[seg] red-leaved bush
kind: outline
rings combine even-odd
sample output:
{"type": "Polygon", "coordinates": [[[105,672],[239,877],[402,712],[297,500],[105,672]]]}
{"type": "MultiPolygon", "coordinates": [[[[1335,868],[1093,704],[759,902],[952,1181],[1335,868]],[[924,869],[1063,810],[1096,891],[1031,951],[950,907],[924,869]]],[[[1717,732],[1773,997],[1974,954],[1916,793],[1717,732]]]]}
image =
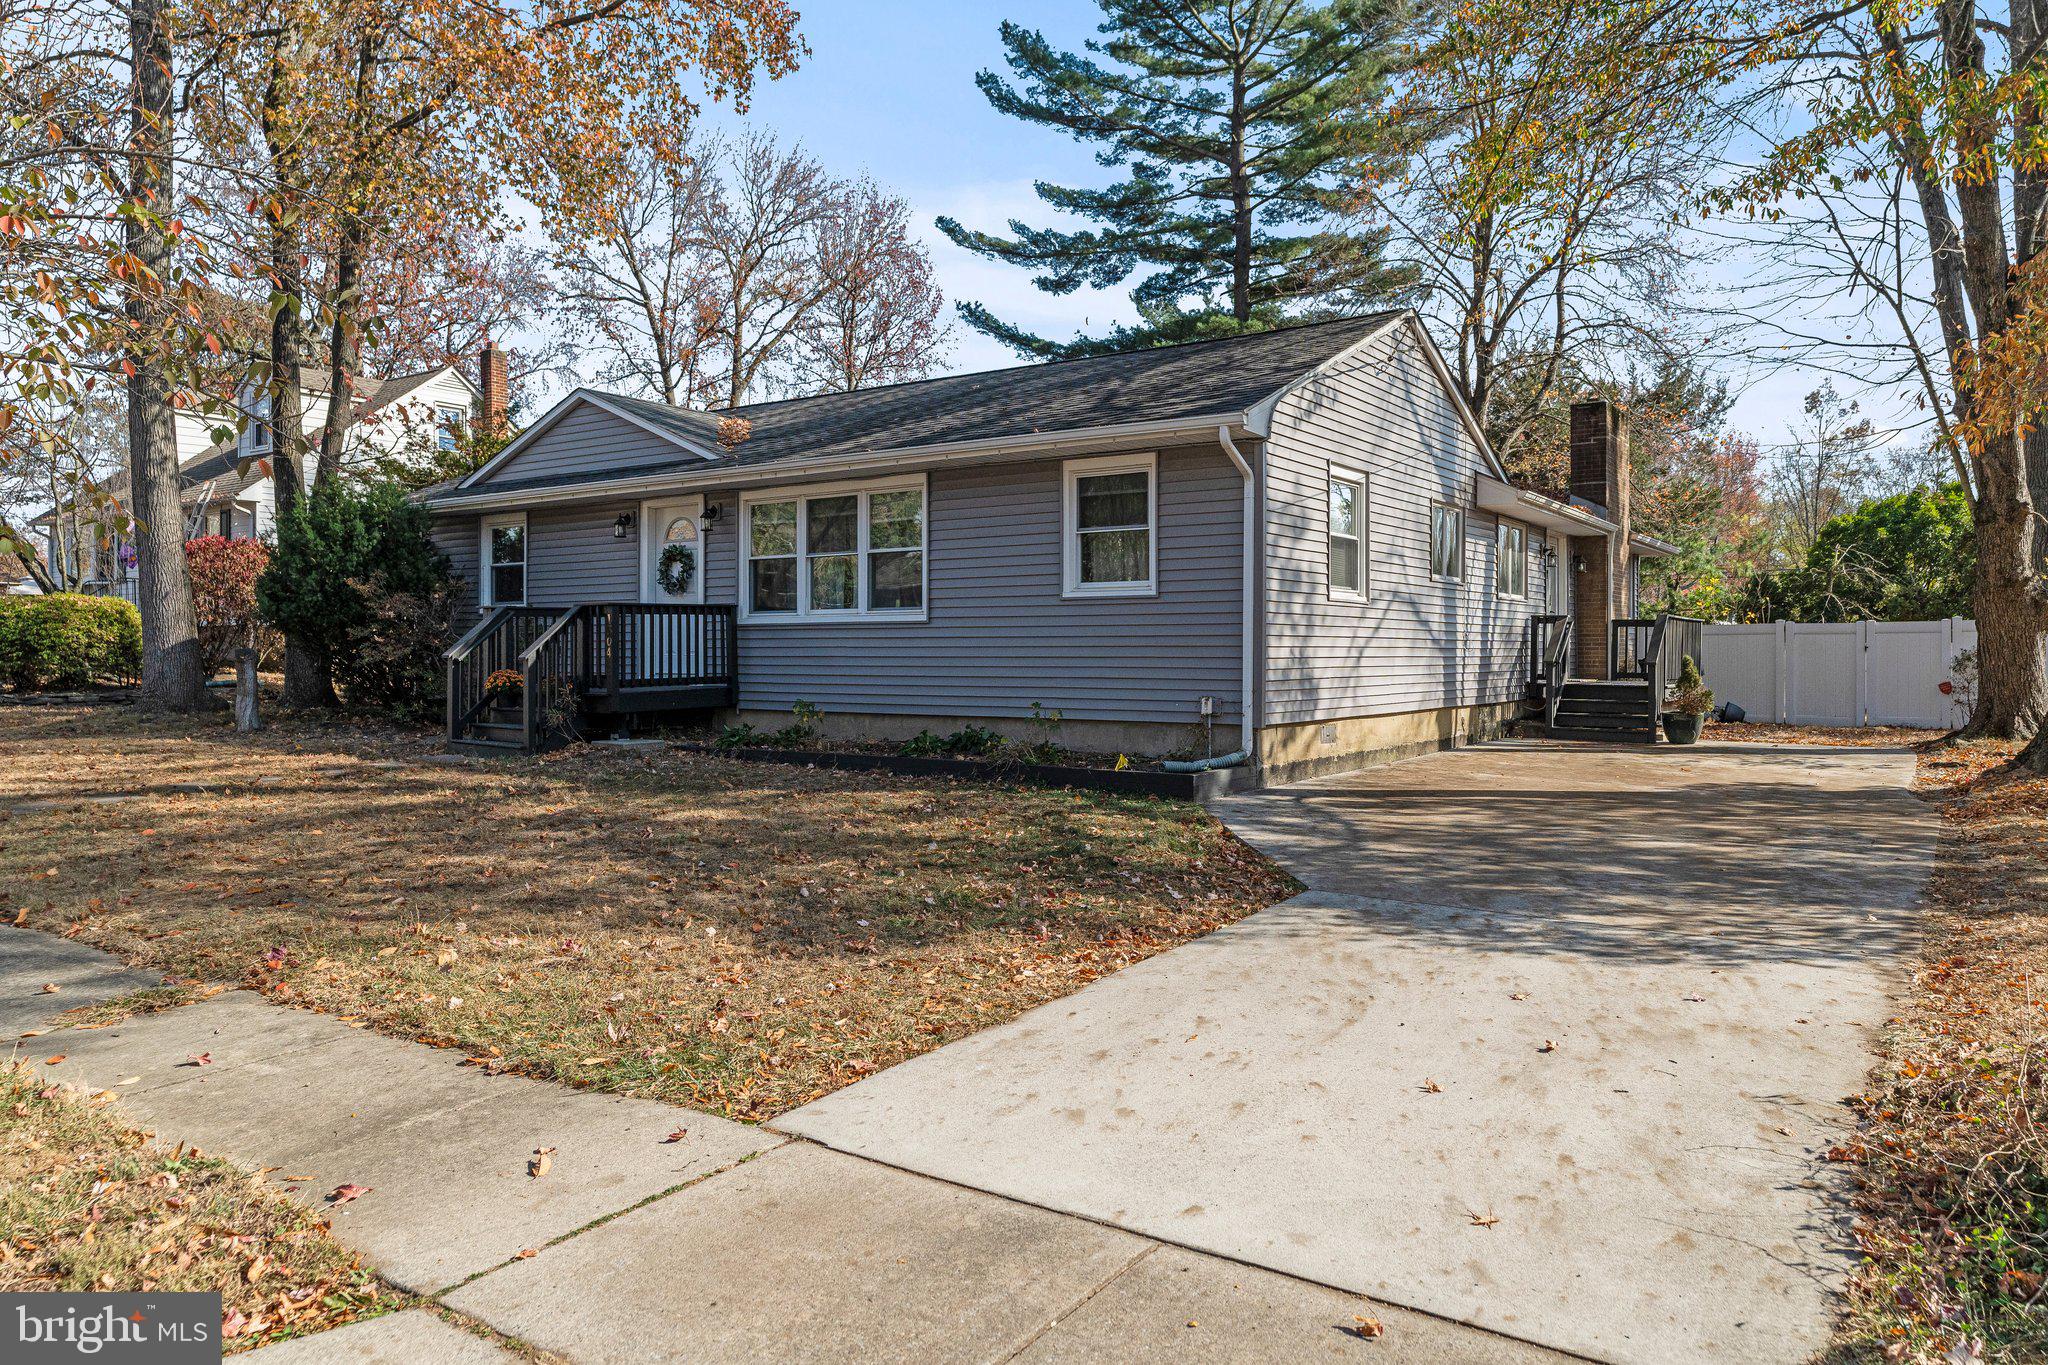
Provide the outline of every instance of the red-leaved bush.
{"type": "Polygon", "coordinates": [[[270,561],[269,546],[258,540],[208,536],[187,541],[186,549],[193,587],[204,667],[212,674],[231,664],[236,650],[248,644],[273,657],[282,645],[261,621],[256,608],[255,584],[270,561]]]}

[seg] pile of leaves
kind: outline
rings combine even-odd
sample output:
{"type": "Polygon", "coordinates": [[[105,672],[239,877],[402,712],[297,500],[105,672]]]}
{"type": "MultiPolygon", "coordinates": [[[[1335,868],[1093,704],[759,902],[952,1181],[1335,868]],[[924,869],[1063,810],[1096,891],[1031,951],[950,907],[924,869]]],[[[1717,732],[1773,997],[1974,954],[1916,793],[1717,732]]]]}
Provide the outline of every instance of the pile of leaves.
{"type": "Polygon", "coordinates": [[[163,1149],[108,1110],[114,1096],[44,1079],[40,1055],[0,1064],[0,1291],[219,1291],[223,1296],[222,1342],[230,1353],[332,1327],[399,1306],[399,1298],[331,1237],[327,1224],[260,1177],[192,1148],[163,1149]]]}
{"type": "Polygon", "coordinates": [[[1858,1137],[1829,1155],[1859,1170],[1856,1235],[1866,1259],[1854,1279],[1845,1345],[1887,1361],[2040,1360],[2048,1354],[2048,1005],[2048,779],[2017,780],[1994,769],[2014,751],[2010,744],[1932,746],[1921,754],[1922,792],[1942,805],[1944,828],[1937,867],[1928,889],[1923,957],[1869,1093],[1857,1099],[1863,1122],[1858,1137]]]}
{"type": "Polygon", "coordinates": [[[1703,729],[1702,738],[1713,741],[1782,744],[1831,747],[1866,747],[1889,748],[1922,744],[1938,736],[1940,731],[1907,727],[1881,726],[1842,728],[1756,722],[1727,723],[1710,721],[1703,729]]]}
{"type": "Polygon", "coordinates": [[[0,918],[82,939],[179,979],[238,984],[401,1036],[462,1050],[480,1066],[764,1119],[1222,926],[1291,894],[1294,883],[1196,807],[1173,802],[742,763],[706,753],[567,749],[533,764],[429,765],[421,735],[287,721],[248,738],[215,721],[163,721],[46,706],[0,714],[0,737],[20,763],[0,772],[0,794],[45,795],[26,774],[70,774],[68,792],[142,790],[142,800],[45,808],[0,820],[0,918]]]}

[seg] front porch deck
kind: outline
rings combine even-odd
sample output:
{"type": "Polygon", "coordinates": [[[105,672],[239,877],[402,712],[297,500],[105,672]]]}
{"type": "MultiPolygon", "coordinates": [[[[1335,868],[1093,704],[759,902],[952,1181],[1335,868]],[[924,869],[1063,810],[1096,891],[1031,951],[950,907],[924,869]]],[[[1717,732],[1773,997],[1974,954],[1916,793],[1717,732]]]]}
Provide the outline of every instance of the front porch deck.
{"type": "Polygon", "coordinates": [[[738,676],[736,612],[732,606],[684,604],[584,603],[560,607],[499,607],[447,651],[446,737],[451,745],[482,751],[536,752],[584,736],[584,727],[599,717],[707,710],[736,705],[738,676]]]}

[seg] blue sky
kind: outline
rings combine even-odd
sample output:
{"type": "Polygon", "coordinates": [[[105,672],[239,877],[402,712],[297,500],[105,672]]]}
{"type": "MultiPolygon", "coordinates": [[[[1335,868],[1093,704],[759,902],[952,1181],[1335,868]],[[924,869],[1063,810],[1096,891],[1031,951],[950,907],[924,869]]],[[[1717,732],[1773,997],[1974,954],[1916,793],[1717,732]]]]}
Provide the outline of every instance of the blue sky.
{"type": "MultiPolygon", "coordinates": [[[[1090,151],[1056,131],[997,115],[973,83],[984,67],[1005,71],[997,26],[1007,14],[1031,23],[1063,47],[1077,47],[1093,34],[1101,14],[1093,0],[958,0],[831,0],[801,17],[811,55],[793,75],[759,87],[744,121],[728,107],[706,105],[703,125],[728,130],[749,123],[801,143],[837,174],[865,171],[909,200],[949,300],[981,300],[1007,320],[1059,338],[1136,318],[1125,290],[1083,291],[1056,298],[1033,289],[1028,272],[977,257],[954,246],[932,227],[933,219],[948,214],[973,227],[1000,230],[1012,216],[1040,226],[1048,220],[1031,187],[1036,180],[1099,185],[1111,173],[1096,165],[1090,151]]],[[[1781,441],[1813,376],[1774,371],[1730,376],[1742,393],[1731,424],[1769,444],[1781,441]]],[[[1012,353],[961,325],[948,369],[966,371],[1018,363],[1012,353]]]]}

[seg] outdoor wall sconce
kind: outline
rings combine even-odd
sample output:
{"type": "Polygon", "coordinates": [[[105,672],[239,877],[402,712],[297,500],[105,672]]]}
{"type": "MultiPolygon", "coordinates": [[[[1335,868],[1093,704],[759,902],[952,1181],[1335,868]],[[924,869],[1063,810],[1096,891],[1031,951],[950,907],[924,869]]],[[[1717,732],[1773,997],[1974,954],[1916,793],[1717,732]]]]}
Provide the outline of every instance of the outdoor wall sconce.
{"type": "Polygon", "coordinates": [[[634,514],[630,512],[625,512],[620,514],[613,524],[612,533],[614,538],[623,540],[630,534],[634,526],[634,514]]]}
{"type": "Polygon", "coordinates": [[[1546,570],[1554,566],[1558,558],[1558,553],[1555,546],[1545,545],[1541,552],[1541,561],[1546,570]]]}
{"type": "Polygon", "coordinates": [[[722,510],[718,504],[706,504],[702,516],[703,522],[707,524],[715,522],[719,519],[722,510]]]}
{"type": "Polygon", "coordinates": [[[1587,563],[1582,555],[1574,554],[1571,560],[1571,568],[1574,573],[1584,573],[1587,569],[1587,563]]]}

